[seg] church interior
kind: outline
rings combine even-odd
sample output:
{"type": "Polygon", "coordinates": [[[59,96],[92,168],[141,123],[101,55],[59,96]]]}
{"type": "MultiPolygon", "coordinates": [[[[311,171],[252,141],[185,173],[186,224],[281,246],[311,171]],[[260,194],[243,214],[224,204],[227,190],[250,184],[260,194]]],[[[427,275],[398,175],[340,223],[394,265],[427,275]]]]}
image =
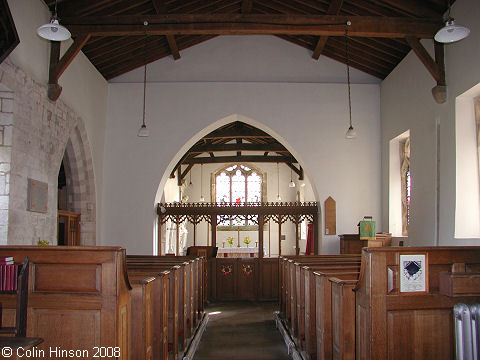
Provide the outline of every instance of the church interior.
{"type": "Polygon", "coordinates": [[[155,359],[391,359],[478,359],[480,324],[480,205],[480,3],[476,0],[46,0],[0,0],[0,345],[2,358],[155,359]]]}

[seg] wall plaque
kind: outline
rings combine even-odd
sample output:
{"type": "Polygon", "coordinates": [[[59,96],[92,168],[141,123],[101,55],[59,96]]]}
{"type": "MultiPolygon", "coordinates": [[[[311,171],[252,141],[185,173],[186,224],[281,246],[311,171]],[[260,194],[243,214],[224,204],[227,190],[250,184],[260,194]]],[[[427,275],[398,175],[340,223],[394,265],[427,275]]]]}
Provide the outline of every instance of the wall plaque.
{"type": "Polygon", "coordinates": [[[48,209],[48,184],[40,181],[31,179],[29,177],[28,181],[27,200],[27,210],[34,212],[46,213],[48,209]]]}
{"type": "Polygon", "coordinates": [[[408,254],[400,255],[399,273],[400,279],[400,292],[403,293],[416,292],[414,293],[423,292],[428,292],[428,267],[426,254],[408,254]]]}
{"type": "Polygon", "coordinates": [[[324,204],[325,208],[325,235],[335,235],[336,233],[336,204],[335,200],[331,197],[329,197],[325,200],[324,204]]]}

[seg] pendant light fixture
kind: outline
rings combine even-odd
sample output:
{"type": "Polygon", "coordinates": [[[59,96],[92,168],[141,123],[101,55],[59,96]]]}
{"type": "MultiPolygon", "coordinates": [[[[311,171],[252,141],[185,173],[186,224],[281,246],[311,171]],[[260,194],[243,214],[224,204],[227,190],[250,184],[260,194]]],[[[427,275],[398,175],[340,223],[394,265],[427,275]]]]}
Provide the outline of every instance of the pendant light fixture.
{"type": "Polygon", "coordinates": [[[279,193],[279,165],[277,161],[277,201],[281,201],[282,200],[281,197],[279,193]]]}
{"type": "Polygon", "coordinates": [[[289,185],[290,188],[295,188],[296,186],[296,185],[292,178],[292,169],[290,169],[291,175],[291,179],[289,185]]]}
{"type": "Polygon", "coordinates": [[[470,31],[469,29],[463,26],[455,24],[454,19],[450,15],[451,5],[449,0],[447,18],[444,26],[436,33],[434,37],[435,41],[442,43],[450,43],[455,42],[461,40],[465,38],[469,35],[470,31]]]}
{"type": "Polygon", "coordinates": [[[349,59],[348,38],[348,32],[347,30],[345,34],[346,60],[347,76],[348,98],[349,122],[349,127],[346,133],[345,137],[348,139],[352,139],[356,138],[357,134],[352,125],[351,106],[351,97],[350,80],[349,59]]]}
{"type": "MultiPolygon", "coordinates": [[[[138,137],[148,137],[149,135],[149,131],[145,124],[145,120],[146,98],[146,85],[147,65],[146,52],[147,38],[147,34],[145,31],[144,57],[144,69],[143,90],[143,113],[142,124],[137,134],[138,137]]],[[[144,26],[148,25],[148,21],[144,21],[144,26]]]]}
{"type": "Polygon", "coordinates": [[[37,28],[37,34],[41,37],[47,40],[54,41],[63,41],[68,39],[72,36],[68,29],[61,25],[59,23],[57,15],[57,1],[55,1],[55,11],[49,22],[37,28]]]}
{"type": "Polygon", "coordinates": [[[200,201],[203,202],[205,201],[205,197],[203,195],[203,164],[201,164],[201,179],[200,190],[201,192],[200,201]]]}

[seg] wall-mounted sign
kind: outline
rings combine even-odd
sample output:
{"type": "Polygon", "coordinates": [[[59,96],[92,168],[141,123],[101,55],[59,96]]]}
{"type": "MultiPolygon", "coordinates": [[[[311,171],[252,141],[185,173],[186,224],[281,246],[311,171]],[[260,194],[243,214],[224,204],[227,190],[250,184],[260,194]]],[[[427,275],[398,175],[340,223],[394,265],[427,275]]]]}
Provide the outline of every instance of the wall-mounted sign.
{"type": "Polygon", "coordinates": [[[400,293],[413,292],[428,292],[428,267],[426,254],[406,254],[404,255],[400,255],[399,274],[400,278],[400,293]]]}
{"type": "Polygon", "coordinates": [[[27,210],[34,212],[46,213],[48,209],[48,184],[40,181],[31,179],[29,177],[28,181],[27,200],[27,210]]]}

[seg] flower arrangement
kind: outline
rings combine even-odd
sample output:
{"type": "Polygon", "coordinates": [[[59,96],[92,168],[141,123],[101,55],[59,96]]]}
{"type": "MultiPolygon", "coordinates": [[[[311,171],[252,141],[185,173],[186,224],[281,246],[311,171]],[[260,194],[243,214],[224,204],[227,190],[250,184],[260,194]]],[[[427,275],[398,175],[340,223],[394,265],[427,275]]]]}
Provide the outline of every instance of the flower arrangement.
{"type": "Polygon", "coordinates": [[[243,244],[244,242],[247,246],[248,247],[251,241],[249,237],[247,236],[245,236],[243,240],[243,244]]]}
{"type": "Polygon", "coordinates": [[[226,242],[230,244],[230,246],[232,246],[234,241],[233,237],[228,237],[226,240],[226,242]]]}
{"type": "Polygon", "coordinates": [[[37,242],[37,245],[42,246],[48,246],[49,244],[50,243],[46,240],[42,240],[39,238],[37,242]]]}

